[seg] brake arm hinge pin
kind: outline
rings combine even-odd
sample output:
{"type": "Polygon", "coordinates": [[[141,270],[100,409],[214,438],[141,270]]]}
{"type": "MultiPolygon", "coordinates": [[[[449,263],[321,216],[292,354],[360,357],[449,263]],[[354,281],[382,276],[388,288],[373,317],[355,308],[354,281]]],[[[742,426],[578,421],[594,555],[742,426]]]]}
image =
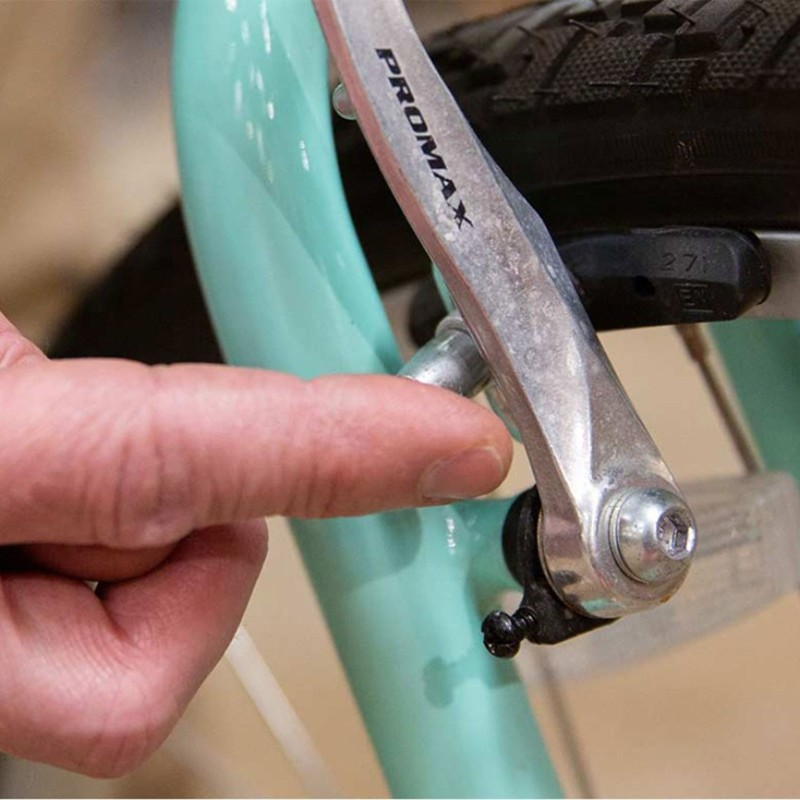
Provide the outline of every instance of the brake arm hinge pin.
{"type": "Polygon", "coordinates": [[[399,375],[430,385],[448,389],[466,397],[473,397],[486,387],[490,378],[489,369],[468,329],[459,314],[451,314],[443,319],[437,328],[436,335],[418,351],[402,368],[399,375]]]}

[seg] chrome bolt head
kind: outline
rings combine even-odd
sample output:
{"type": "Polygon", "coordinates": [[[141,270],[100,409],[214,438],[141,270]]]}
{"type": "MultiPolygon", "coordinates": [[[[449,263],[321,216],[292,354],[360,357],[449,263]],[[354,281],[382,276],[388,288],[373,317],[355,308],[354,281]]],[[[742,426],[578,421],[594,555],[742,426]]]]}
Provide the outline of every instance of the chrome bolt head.
{"type": "Polygon", "coordinates": [[[347,90],[343,83],[338,83],[334,89],[332,95],[332,104],[334,109],[339,116],[347,120],[352,121],[357,119],[357,114],[354,107],[347,90]]]}
{"type": "Polygon", "coordinates": [[[690,511],[682,499],[668,491],[652,489],[635,491],[624,496],[610,514],[610,538],[613,551],[618,564],[628,576],[642,583],[656,583],[675,578],[686,572],[696,546],[696,524],[690,511]]]}

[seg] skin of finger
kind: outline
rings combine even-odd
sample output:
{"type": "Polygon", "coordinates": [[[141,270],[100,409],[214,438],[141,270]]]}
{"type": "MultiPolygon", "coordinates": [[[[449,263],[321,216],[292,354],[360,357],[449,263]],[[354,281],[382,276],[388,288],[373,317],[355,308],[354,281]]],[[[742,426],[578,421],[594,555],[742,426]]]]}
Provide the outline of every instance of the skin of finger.
{"type": "Polygon", "coordinates": [[[262,521],[203,530],[183,540],[164,564],[140,579],[98,587],[97,595],[80,581],[38,573],[19,573],[0,576],[0,634],[4,644],[0,651],[0,749],[11,754],[100,777],[120,776],[141,764],[163,741],[202,682],[224,652],[237,627],[266,554],[266,527],[262,521]]]}
{"type": "MultiPolygon", "coordinates": [[[[512,445],[503,425],[491,412],[451,393],[389,376],[332,376],[309,382],[268,371],[205,365],[148,368],[130,361],[83,360],[26,364],[0,372],[5,424],[0,431],[0,482],[5,488],[0,504],[0,533],[3,543],[48,542],[127,548],[155,547],[177,540],[198,527],[274,514],[301,516],[344,516],[421,504],[419,480],[433,463],[473,448],[492,447],[507,470],[512,445]]],[[[503,477],[494,470],[483,490],[488,492],[503,477]]]]}
{"type": "MultiPolygon", "coordinates": [[[[104,547],[44,544],[22,546],[15,555],[18,569],[20,556],[26,565],[63,575],[91,581],[115,581],[128,580],[145,574],[163,562],[174,549],[175,544],[168,544],[161,547],[124,552],[104,547]]],[[[4,315],[0,314],[0,369],[31,362],[44,362],[47,358],[42,351],[22,335],[18,330],[4,315]]]]}
{"type": "Polygon", "coordinates": [[[83,580],[117,582],[142,576],[159,565],[171,554],[177,543],[171,543],[159,547],[136,550],[121,550],[98,546],[43,544],[25,545],[20,548],[27,561],[33,569],[39,569],[70,577],[78,578],[83,580]]]}
{"type": "Polygon", "coordinates": [[[46,360],[44,353],[32,342],[20,334],[16,327],[2,314],[0,314],[0,369],[14,366],[24,363],[31,363],[42,362],[46,360]]]}

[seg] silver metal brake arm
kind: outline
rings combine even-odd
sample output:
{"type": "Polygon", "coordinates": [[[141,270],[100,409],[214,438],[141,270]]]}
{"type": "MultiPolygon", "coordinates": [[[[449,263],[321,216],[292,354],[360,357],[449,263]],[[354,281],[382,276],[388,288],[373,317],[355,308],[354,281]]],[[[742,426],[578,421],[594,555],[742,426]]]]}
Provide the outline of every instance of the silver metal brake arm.
{"type": "Polygon", "coordinates": [[[451,293],[507,402],[529,455],[544,508],[539,537],[542,558],[552,585],[566,603],[586,614],[608,619],[656,605],[674,593],[685,577],[694,547],[694,523],[671,474],[616,377],[543,222],[485,152],[430,61],[399,0],[314,0],[316,10],[362,129],[384,175],[421,242],[440,269],[451,293]]]}

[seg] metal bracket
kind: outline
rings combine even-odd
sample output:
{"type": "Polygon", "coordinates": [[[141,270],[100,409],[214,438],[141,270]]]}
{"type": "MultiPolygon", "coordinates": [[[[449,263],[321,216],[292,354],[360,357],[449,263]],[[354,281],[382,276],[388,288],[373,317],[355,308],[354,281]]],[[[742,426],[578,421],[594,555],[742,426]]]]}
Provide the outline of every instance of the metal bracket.
{"type": "Polygon", "coordinates": [[[317,13],[360,125],[382,172],[421,242],[440,269],[451,294],[507,402],[529,455],[544,508],[538,546],[551,585],[565,604],[588,616],[611,618],[658,605],[675,592],[685,577],[694,545],[694,522],[671,474],[621,386],[601,346],[545,225],[483,149],[430,61],[400,1],[314,0],[317,13]],[[624,529],[641,539],[643,557],[669,562],[669,568],[651,580],[633,576],[637,569],[621,562],[619,508],[636,509],[642,497],[667,499],[661,515],[657,503],[624,529]]]}
{"type": "Polygon", "coordinates": [[[615,620],[590,617],[576,613],[562,603],[548,582],[539,556],[537,544],[537,530],[541,513],[541,502],[535,487],[517,497],[509,510],[503,528],[503,546],[506,562],[523,589],[523,595],[517,610],[512,615],[501,611],[494,611],[487,615],[482,626],[485,646],[490,653],[500,658],[509,658],[516,654],[523,639],[539,644],[556,644],[608,624],[615,620]]]}

